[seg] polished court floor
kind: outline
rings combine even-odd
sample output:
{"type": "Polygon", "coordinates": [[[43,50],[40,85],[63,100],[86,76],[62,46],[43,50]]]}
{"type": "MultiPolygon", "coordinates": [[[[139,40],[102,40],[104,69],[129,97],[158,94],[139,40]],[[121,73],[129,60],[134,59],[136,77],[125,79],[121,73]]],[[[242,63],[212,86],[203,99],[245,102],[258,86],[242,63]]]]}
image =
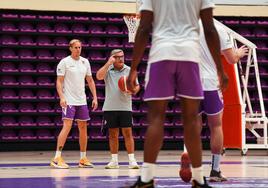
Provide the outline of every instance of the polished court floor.
{"type": "MultiPolygon", "coordinates": [[[[95,166],[93,169],[82,169],[77,167],[79,156],[79,151],[64,151],[63,156],[65,160],[71,167],[70,169],[51,169],[49,166],[50,159],[54,156],[54,152],[50,151],[46,152],[34,152],[0,152],[0,188],[79,188],[112,188],[121,187],[130,184],[135,181],[141,170],[132,170],[128,169],[128,161],[126,152],[122,151],[119,153],[120,169],[116,169],[108,170],[104,168],[110,158],[109,152],[105,151],[88,151],[88,156],[95,166]]],[[[223,183],[210,183],[213,187],[236,188],[234,187],[251,188],[268,187],[268,150],[249,150],[246,157],[241,155],[239,150],[227,150],[223,158],[221,168],[224,175],[228,177],[228,181],[223,183]]],[[[181,187],[190,187],[192,185],[182,182],[178,176],[178,171],[180,163],[179,158],[182,151],[161,151],[158,160],[158,164],[156,172],[156,187],[181,187]]],[[[208,176],[210,171],[210,151],[204,151],[203,156],[205,175],[208,176]]],[[[142,151],[136,151],[136,157],[141,165],[142,160],[142,151]]]]}

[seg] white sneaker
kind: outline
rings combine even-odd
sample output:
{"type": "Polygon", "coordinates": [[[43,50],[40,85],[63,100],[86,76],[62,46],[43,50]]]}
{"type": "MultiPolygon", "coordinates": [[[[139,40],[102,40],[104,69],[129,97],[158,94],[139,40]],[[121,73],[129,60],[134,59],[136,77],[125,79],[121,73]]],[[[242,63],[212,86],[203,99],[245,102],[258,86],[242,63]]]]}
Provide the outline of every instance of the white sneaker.
{"type": "Polygon", "coordinates": [[[133,161],[129,161],[129,167],[127,168],[132,169],[139,169],[140,168],[136,161],[137,160],[131,160],[133,161]]]}
{"type": "Polygon", "coordinates": [[[111,160],[105,167],[105,169],[119,169],[119,165],[117,161],[113,161],[111,160]]]}

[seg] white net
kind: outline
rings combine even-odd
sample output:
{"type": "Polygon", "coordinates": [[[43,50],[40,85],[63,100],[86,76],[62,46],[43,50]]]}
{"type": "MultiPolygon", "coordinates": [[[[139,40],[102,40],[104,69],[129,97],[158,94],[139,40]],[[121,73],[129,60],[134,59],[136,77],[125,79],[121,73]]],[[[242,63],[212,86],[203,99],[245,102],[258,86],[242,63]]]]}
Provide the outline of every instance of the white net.
{"type": "Polygon", "coordinates": [[[128,28],[128,32],[129,42],[134,42],[135,40],[135,38],[138,26],[139,26],[140,20],[139,16],[137,15],[125,15],[123,18],[128,28]]]}

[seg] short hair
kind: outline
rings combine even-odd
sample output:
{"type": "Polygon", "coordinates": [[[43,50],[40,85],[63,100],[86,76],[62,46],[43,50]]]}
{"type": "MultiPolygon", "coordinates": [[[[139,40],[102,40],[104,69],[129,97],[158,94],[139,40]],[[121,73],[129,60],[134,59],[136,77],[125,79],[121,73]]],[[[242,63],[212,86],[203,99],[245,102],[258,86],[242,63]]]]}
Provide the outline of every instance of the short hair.
{"type": "Polygon", "coordinates": [[[124,51],[121,49],[115,49],[111,51],[110,56],[112,56],[117,53],[122,52],[124,51]]]}
{"type": "Polygon", "coordinates": [[[72,39],[69,43],[69,47],[72,47],[74,43],[79,42],[81,44],[83,43],[78,39],[72,39]]]}

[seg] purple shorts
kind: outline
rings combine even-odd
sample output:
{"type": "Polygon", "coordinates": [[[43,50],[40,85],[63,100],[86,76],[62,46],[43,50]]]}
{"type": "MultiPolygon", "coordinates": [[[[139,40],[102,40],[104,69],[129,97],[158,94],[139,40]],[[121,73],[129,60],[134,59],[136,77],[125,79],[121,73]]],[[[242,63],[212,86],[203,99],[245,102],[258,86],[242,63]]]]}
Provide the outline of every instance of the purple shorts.
{"type": "Polygon", "coordinates": [[[223,103],[221,99],[220,100],[219,92],[218,90],[214,90],[212,91],[204,91],[204,99],[201,101],[199,110],[199,114],[204,113],[208,115],[216,115],[223,111],[223,103]]]}
{"type": "Polygon", "coordinates": [[[68,119],[80,121],[85,121],[90,120],[88,106],[86,105],[78,105],[80,106],[72,105],[67,105],[67,108],[62,108],[62,119],[68,119]]]}
{"type": "Polygon", "coordinates": [[[199,71],[199,67],[197,63],[186,61],[179,61],[163,60],[165,61],[156,62],[148,65],[146,72],[145,83],[145,88],[144,99],[145,101],[156,100],[160,100],[173,99],[175,95],[185,98],[196,99],[203,99],[203,93],[199,71]]]}

